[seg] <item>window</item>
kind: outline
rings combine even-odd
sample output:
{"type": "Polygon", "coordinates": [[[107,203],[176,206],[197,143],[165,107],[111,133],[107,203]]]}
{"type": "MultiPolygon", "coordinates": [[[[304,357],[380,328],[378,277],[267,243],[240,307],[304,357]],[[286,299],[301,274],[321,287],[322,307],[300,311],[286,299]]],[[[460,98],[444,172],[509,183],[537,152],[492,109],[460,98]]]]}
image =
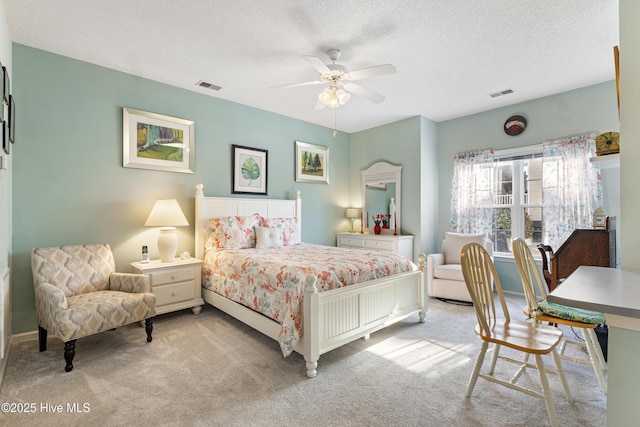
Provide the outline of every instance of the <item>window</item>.
{"type": "Polygon", "coordinates": [[[491,191],[494,196],[490,199],[492,215],[491,227],[489,237],[493,242],[495,252],[511,252],[511,240],[518,237],[524,238],[531,247],[543,242],[543,239],[542,170],[541,151],[536,158],[521,159],[495,162],[484,166],[491,170],[491,191]]]}
{"type": "Polygon", "coordinates": [[[521,237],[533,248],[542,243],[558,248],[575,228],[591,228],[591,213],[602,204],[602,194],[599,171],[588,161],[595,151],[595,135],[584,135],[549,142],[536,146],[498,151],[488,150],[459,153],[455,156],[451,204],[451,231],[463,233],[486,233],[489,239],[493,241],[495,253],[511,253],[511,240],[521,237]]]}

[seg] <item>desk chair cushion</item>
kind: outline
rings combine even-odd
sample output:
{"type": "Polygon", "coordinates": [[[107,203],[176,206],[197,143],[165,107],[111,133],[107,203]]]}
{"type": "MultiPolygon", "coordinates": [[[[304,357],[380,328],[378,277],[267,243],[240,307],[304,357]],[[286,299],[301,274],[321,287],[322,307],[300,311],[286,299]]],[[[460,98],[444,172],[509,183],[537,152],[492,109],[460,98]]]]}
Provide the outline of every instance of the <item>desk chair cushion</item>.
{"type": "Polygon", "coordinates": [[[538,310],[543,313],[552,316],[567,320],[590,324],[605,324],[605,318],[603,313],[582,309],[570,307],[553,303],[543,300],[538,303],[538,310]]]}

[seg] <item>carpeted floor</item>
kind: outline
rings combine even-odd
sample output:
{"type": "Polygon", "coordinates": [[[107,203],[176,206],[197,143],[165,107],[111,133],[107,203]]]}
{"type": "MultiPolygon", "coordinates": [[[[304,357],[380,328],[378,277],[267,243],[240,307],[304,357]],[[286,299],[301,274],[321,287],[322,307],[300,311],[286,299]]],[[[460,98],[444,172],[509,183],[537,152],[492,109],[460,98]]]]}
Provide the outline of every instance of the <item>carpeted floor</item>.
{"type": "MultiPolygon", "coordinates": [[[[360,340],[320,356],[317,378],[306,378],[303,358],[296,354],[284,359],[276,343],[207,305],[198,316],[187,310],[156,317],[153,343],[146,343],[144,329],[137,324],[78,340],[73,372],[64,373],[63,343],[51,337],[47,352],[38,352],[37,340],[17,344],[12,347],[0,393],[0,402],[9,403],[10,409],[33,409],[32,413],[0,413],[0,425],[25,426],[73,425],[118,426],[124,425],[259,426],[441,426],[541,426],[549,424],[543,401],[480,379],[470,400],[464,397],[468,380],[480,343],[472,332],[476,321],[473,309],[430,299],[426,323],[419,325],[417,315],[372,335],[370,341],[360,340]]],[[[606,401],[589,366],[565,362],[564,366],[576,402],[567,404],[558,377],[550,376],[559,423],[564,426],[604,426],[606,422],[606,401]]],[[[524,299],[509,295],[512,318],[520,318],[524,299]]],[[[537,373],[532,371],[519,380],[537,385],[537,373]]],[[[497,371],[509,376],[514,367],[498,363],[497,371]]]]}

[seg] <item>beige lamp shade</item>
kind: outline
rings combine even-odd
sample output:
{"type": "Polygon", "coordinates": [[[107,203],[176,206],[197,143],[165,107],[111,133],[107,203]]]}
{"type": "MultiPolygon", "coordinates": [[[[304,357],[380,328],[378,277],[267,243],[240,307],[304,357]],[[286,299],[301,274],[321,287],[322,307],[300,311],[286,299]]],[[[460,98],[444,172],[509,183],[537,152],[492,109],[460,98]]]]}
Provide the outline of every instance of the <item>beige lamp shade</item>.
{"type": "Polygon", "coordinates": [[[345,217],[351,220],[351,231],[353,234],[353,224],[354,220],[360,218],[361,216],[361,209],[359,208],[346,208],[345,211],[345,217]]]}
{"type": "Polygon", "coordinates": [[[356,219],[360,218],[361,213],[361,209],[359,208],[346,208],[345,213],[345,217],[349,219],[356,219]]]}
{"type": "Polygon", "coordinates": [[[160,254],[160,258],[162,262],[174,261],[177,248],[177,237],[175,231],[175,226],[188,226],[189,224],[176,199],[157,200],[144,226],[150,226],[161,227],[158,239],[158,249],[160,254]]]}
{"type": "Polygon", "coordinates": [[[145,224],[145,226],[165,227],[188,226],[189,224],[180,207],[176,199],[167,199],[163,200],[158,200],[153,207],[145,224]]]}

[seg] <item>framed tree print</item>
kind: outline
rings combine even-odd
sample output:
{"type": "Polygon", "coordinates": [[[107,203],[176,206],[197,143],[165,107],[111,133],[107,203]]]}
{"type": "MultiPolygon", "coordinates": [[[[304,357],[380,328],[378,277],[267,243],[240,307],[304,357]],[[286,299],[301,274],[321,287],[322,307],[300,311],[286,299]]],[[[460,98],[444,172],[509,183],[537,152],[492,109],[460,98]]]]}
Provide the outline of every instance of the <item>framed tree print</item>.
{"type": "Polygon", "coordinates": [[[329,148],[327,147],[310,144],[297,141],[295,143],[295,180],[299,182],[310,182],[329,183],[329,148]]]}
{"type": "Polygon", "coordinates": [[[232,145],[232,175],[233,185],[232,192],[235,194],[256,194],[267,195],[268,150],[266,150],[236,145],[232,145]]]}

